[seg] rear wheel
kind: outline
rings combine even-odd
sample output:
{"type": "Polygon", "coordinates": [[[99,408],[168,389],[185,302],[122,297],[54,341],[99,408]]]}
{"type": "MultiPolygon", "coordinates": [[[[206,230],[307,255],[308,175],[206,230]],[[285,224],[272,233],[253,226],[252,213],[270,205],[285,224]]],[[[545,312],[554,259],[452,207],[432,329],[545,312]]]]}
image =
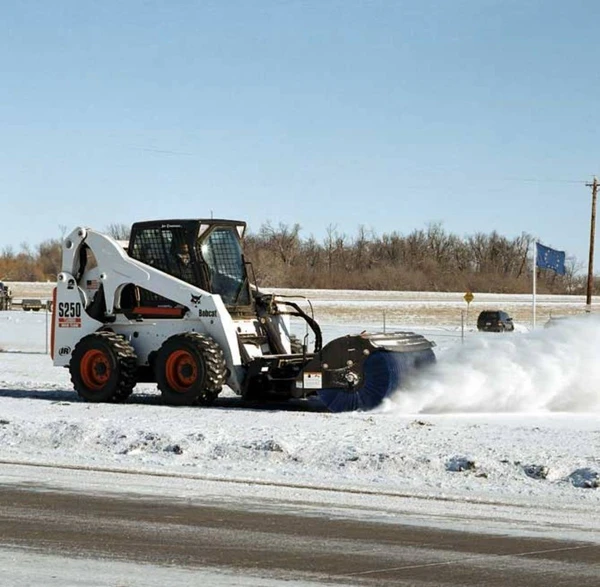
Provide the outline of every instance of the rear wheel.
{"type": "Polygon", "coordinates": [[[193,332],[173,336],[165,341],[158,352],[155,364],[157,385],[166,404],[176,405],[209,404],[213,402],[220,392],[226,380],[226,365],[223,351],[216,341],[209,336],[193,332]]]}
{"type": "Polygon", "coordinates": [[[73,352],[69,367],[73,385],[80,397],[91,402],[119,402],[124,400],[131,394],[136,382],[136,357],[134,349],[125,338],[112,332],[103,331],[87,335],[78,342],[73,352]]]}

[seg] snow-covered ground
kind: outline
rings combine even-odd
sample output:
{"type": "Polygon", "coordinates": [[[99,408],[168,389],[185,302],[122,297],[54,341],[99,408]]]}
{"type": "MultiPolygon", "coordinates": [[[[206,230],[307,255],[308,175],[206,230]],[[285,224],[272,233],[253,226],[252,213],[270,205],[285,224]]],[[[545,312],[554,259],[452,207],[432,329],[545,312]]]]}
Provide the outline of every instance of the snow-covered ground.
{"type": "MultiPolygon", "coordinates": [[[[272,508],[418,524],[461,529],[559,537],[600,542],[599,484],[600,464],[600,321],[589,315],[530,331],[529,324],[517,322],[517,331],[507,334],[478,334],[469,322],[464,333],[459,324],[423,324],[415,319],[385,322],[389,330],[412,328],[436,342],[438,363],[375,411],[366,413],[328,414],[315,401],[273,405],[266,409],[244,406],[229,392],[212,408],[177,408],[162,406],[154,385],[143,384],[125,405],[89,404],[79,401],[71,387],[68,371],[53,367],[46,352],[46,313],[0,312],[0,412],[3,482],[29,481],[95,491],[126,491],[152,495],[167,491],[180,498],[213,497],[257,508],[272,508]],[[21,463],[40,465],[33,468],[22,468],[21,463]]],[[[316,317],[322,321],[325,339],[382,325],[331,311],[322,320],[320,310],[328,300],[325,294],[315,304],[316,317]]],[[[566,314],[580,311],[579,302],[555,301],[566,314]]],[[[427,303],[445,303],[444,294],[432,294],[427,303]]],[[[361,299],[356,296],[341,300],[361,309],[361,299]]],[[[495,301],[501,308],[516,301],[504,296],[495,301]]],[[[418,300],[414,300],[414,316],[419,313],[418,300]]]]}

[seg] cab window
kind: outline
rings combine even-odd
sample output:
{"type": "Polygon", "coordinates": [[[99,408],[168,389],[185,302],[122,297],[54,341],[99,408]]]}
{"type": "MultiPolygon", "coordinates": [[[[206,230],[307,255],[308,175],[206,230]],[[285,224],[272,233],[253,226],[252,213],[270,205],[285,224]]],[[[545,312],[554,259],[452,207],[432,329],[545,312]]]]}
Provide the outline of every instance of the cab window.
{"type": "Polygon", "coordinates": [[[226,305],[249,305],[249,290],[246,275],[246,270],[243,259],[241,246],[235,228],[225,227],[217,227],[206,237],[200,242],[200,251],[208,267],[212,293],[219,294],[226,305]]]}

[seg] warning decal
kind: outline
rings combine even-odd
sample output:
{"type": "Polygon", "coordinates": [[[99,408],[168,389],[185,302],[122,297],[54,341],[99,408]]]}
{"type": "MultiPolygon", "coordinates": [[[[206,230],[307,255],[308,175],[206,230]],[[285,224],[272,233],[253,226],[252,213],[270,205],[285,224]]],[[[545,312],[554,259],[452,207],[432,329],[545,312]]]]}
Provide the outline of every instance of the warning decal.
{"type": "Polygon", "coordinates": [[[322,374],[319,372],[305,372],[303,375],[303,384],[305,389],[322,389],[322,374]]]}

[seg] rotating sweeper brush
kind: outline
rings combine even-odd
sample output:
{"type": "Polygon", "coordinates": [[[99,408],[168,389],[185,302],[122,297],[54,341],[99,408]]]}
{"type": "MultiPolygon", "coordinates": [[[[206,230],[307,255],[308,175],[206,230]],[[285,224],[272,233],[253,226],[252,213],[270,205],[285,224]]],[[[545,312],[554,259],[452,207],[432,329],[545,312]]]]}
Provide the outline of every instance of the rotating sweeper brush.
{"type": "Polygon", "coordinates": [[[336,412],[373,409],[394,392],[402,387],[408,378],[417,370],[435,361],[435,356],[432,349],[433,344],[420,335],[408,332],[396,332],[387,334],[363,334],[335,339],[324,348],[322,355],[310,362],[304,369],[304,380],[311,369],[321,367],[321,384],[317,394],[321,400],[330,411],[336,412]]]}
{"type": "Polygon", "coordinates": [[[368,333],[340,337],[323,346],[321,331],[314,317],[288,298],[260,292],[251,282],[242,247],[246,223],[232,220],[205,219],[152,221],[133,224],[129,242],[125,245],[89,228],[77,227],[63,242],[62,270],[57,279],[52,326],[52,354],[55,365],[69,368],[75,390],[86,401],[125,401],[138,382],[156,382],[165,403],[176,405],[208,405],[216,399],[225,384],[246,399],[318,397],[333,412],[372,409],[399,387],[413,371],[434,361],[433,343],[412,332],[368,333]],[[314,348],[309,351],[290,335],[290,317],[302,318],[314,333],[314,348]]]}

